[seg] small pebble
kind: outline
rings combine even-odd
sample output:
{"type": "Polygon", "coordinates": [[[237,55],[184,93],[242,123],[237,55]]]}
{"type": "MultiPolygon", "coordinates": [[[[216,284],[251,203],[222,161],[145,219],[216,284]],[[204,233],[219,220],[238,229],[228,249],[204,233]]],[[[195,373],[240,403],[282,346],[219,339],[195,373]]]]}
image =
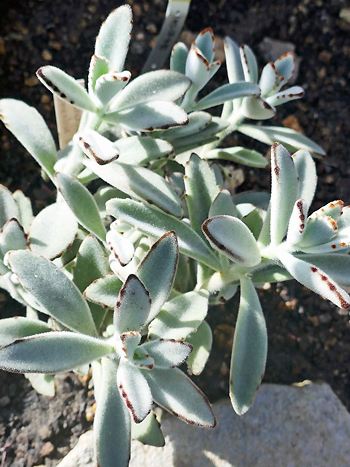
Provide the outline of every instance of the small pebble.
{"type": "Polygon", "coordinates": [[[41,55],[43,59],[43,60],[47,61],[51,61],[53,57],[50,51],[46,49],[44,50],[43,50],[41,55]]]}
{"type": "Polygon", "coordinates": [[[40,450],[40,453],[41,457],[46,457],[50,456],[53,452],[55,448],[53,444],[49,441],[45,443],[44,444],[40,450]]]}

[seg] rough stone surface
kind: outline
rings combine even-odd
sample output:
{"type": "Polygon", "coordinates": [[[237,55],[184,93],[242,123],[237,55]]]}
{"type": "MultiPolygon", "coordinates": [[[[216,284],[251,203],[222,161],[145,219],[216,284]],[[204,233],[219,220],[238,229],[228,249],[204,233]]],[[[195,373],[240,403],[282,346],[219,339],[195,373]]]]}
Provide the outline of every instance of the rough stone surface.
{"type": "MultiPolygon", "coordinates": [[[[264,384],[259,391],[253,408],[243,417],[235,416],[227,399],[214,404],[214,410],[219,423],[215,430],[197,430],[180,422],[169,416],[164,416],[162,426],[166,439],[166,446],[162,448],[155,448],[143,445],[135,441],[132,445],[132,455],[130,465],[134,467],[152,467],[156,466],[179,467],[269,467],[273,466],[286,467],[327,467],[331,465],[341,467],[350,466],[350,415],[327,384],[307,384],[300,387],[264,384]]],[[[82,436],[76,448],[60,463],[58,467],[86,467],[93,466],[92,433],[88,432],[82,436]]]]}

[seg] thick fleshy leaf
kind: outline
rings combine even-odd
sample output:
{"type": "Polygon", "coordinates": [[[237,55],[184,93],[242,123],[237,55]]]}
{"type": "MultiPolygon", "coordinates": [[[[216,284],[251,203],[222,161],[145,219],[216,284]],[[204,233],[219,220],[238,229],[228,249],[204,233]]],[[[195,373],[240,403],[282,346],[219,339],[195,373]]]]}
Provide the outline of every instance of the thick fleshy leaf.
{"type": "Polygon", "coordinates": [[[28,251],[22,250],[9,252],[7,255],[8,262],[12,270],[16,275],[20,283],[33,297],[40,304],[41,310],[56,319],[65,326],[76,331],[94,335],[96,331],[88,306],[80,292],[64,273],[51,262],[45,258],[36,255],[28,251]]]}
{"type": "Polygon", "coordinates": [[[170,294],[174,282],[178,261],[178,243],[177,238],[174,232],[171,231],[164,234],[161,238],[156,241],[140,265],[137,272],[138,276],[150,294],[151,302],[151,309],[146,322],[150,322],[158,313],[170,294]]]}
{"type": "Polygon", "coordinates": [[[112,11],[102,25],[96,39],[95,50],[95,54],[108,60],[110,69],[112,71],[122,71],[128,50],[132,25],[132,11],[130,5],[124,5],[112,11]]]}
{"type": "Polygon", "coordinates": [[[237,414],[242,415],[249,409],[253,402],[257,388],[260,385],[265,369],[267,354],[267,333],[265,321],[257,293],[250,279],[246,278],[241,278],[241,297],[232,350],[230,374],[230,396],[233,407],[237,414]]]}
{"type": "Polygon", "coordinates": [[[119,155],[119,162],[132,165],[144,165],[150,161],[169,156],[174,152],[173,148],[171,144],[164,140],[145,136],[133,136],[118,139],[113,145],[118,149],[119,155]]]}
{"type": "Polygon", "coordinates": [[[106,233],[105,228],[101,219],[96,202],[90,192],[79,181],[68,175],[60,173],[55,176],[58,184],[59,189],[63,197],[75,215],[78,221],[81,225],[100,239],[104,241],[106,233]]]}
{"type": "Polygon", "coordinates": [[[170,368],[178,366],[184,362],[192,350],[192,346],[189,344],[181,341],[177,341],[174,339],[166,339],[162,338],[151,341],[145,343],[138,348],[151,356],[150,357],[154,359],[155,368],[164,369],[170,368]]]}
{"type": "Polygon", "coordinates": [[[18,207],[11,193],[6,186],[0,185],[0,228],[2,228],[6,222],[12,219],[19,219],[19,212],[18,207]]]}
{"type": "Polygon", "coordinates": [[[245,191],[240,193],[232,195],[232,199],[236,206],[240,204],[247,203],[251,204],[257,208],[264,209],[262,210],[267,210],[269,205],[270,199],[270,193],[263,191],[245,191]]]}
{"type": "Polygon", "coordinates": [[[54,397],[55,393],[55,385],[54,376],[49,374],[28,373],[24,375],[30,382],[35,391],[40,394],[49,397],[54,397]]]}
{"type": "Polygon", "coordinates": [[[292,276],[282,267],[276,264],[272,264],[264,265],[262,263],[262,267],[252,273],[251,279],[254,284],[261,284],[268,283],[281,282],[292,279],[292,276]]]}
{"type": "Polygon", "coordinates": [[[184,180],[186,192],[186,203],[188,208],[191,225],[195,231],[202,235],[201,226],[204,221],[208,216],[210,207],[213,201],[219,192],[219,188],[217,186],[215,176],[208,163],[200,158],[199,156],[193,153],[185,166],[185,173],[184,180]]]}
{"type": "MultiPolygon", "coordinates": [[[[230,83],[234,83],[245,80],[241,60],[240,53],[240,49],[238,45],[234,41],[228,37],[226,37],[224,43],[224,47],[226,60],[226,64],[228,79],[230,83]]],[[[233,109],[236,110],[240,107],[241,99],[235,99],[232,103],[233,109]]]]}
{"type": "Polygon", "coordinates": [[[304,231],[302,237],[298,243],[298,247],[302,249],[306,249],[313,246],[322,245],[329,242],[337,236],[338,230],[337,222],[333,218],[329,216],[317,216],[313,217],[311,216],[306,222],[304,231]]]}
{"type": "Polygon", "coordinates": [[[115,72],[111,72],[103,75],[97,79],[95,89],[95,94],[98,98],[102,104],[106,105],[127,85],[130,79],[131,75],[129,71],[124,71],[119,73],[115,72]]]}
{"type": "Polygon", "coordinates": [[[149,315],[151,307],[151,301],[149,293],[141,281],[134,275],[130,275],[120,290],[115,307],[114,322],[117,333],[121,334],[130,331],[140,331],[144,325],[149,315]]]}
{"type": "Polygon", "coordinates": [[[293,86],[275,94],[273,96],[266,98],[266,102],[268,102],[271,106],[275,107],[281,105],[290,101],[302,98],[304,95],[304,89],[299,86],[293,86]]]}
{"type": "Polygon", "coordinates": [[[293,209],[290,219],[288,229],[286,242],[290,245],[294,245],[301,241],[304,233],[307,220],[308,206],[303,199],[298,199],[295,203],[293,209]]]}
{"type": "Polygon", "coordinates": [[[298,195],[298,183],[297,174],[293,160],[287,150],[281,144],[274,144],[271,148],[271,178],[272,182],[271,195],[271,240],[273,244],[277,244],[282,241],[286,233],[290,217],[292,213],[295,201],[298,195]]]}
{"type": "Polygon", "coordinates": [[[98,379],[100,380],[94,425],[95,449],[98,464],[102,467],[127,467],[129,462],[130,454],[130,440],[131,436],[130,417],[117,388],[117,363],[111,359],[102,358],[102,374],[98,379]]]}
{"type": "Polygon", "coordinates": [[[119,158],[119,152],[117,148],[106,138],[95,131],[90,129],[88,129],[79,134],[79,144],[83,152],[91,159],[102,165],[108,164],[115,160],[119,158]]]}
{"type": "Polygon", "coordinates": [[[350,297],[344,290],[335,283],[333,279],[326,274],[323,270],[313,264],[308,263],[281,249],[278,249],[278,256],[283,265],[290,274],[299,282],[306,287],[318,294],[334,303],[337,307],[347,310],[350,308],[350,297]]]}
{"type": "Polygon", "coordinates": [[[240,217],[239,212],[236,207],[232,200],[232,196],[228,190],[221,190],[213,201],[209,211],[209,217],[213,217],[219,215],[227,215],[235,217],[240,217]]]}
{"type": "Polygon", "coordinates": [[[172,214],[180,217],[182,213],[181,201],[169,184],[159,175],[146,168],[140,167],[134,167],[127,164],[122,164],[118,162],[113,162],[106,166],[102,166],[91,160],[86,160],[84,164],[106,182],[133,197],[142,200],[150,202],[172,214]]]}
{"type": "Polygon", "coordinates": [[[220,265],[217,257],[197,233],[189,226],[185,223],[165,213],[154,207],[132,200],[123,200],[115,199],[107,202],[106,207],[109,214],[136,227],[142,232],[156,238],[162,235],[168,231],[174,231],[178,239],[180,251],[184,254],[205,264],[211,268],[215,269],[219,269],[220,265]]]}
{"type": "Polygon", "coordinates": [[[233,261],[245,266],[251,267],[259,264],[261,257],[256,241],[253,235],[246,225],[240,220],[234,217],[221,215],[207,219],[203,224],[202,228],[205,235],[215,248],[233,261]]]}
{"type": "Polygon", "coordinates": [[[0,118],[8,129],[26,149],[39,164],[49,177],[52,177],[54,173],[54,165],[57,159],[57,153],[55,143],[50,131],[41,115],[37,111],[37,110],[21,101],[13,99],[2,99],[0,102],[0,118]]]}
{"type": "Polygon", "coordinates": [[[215,41],[214,34],[212,28],[208,27],[204,29],[197,35],[197,36],[195,40],[196,45],[209,62],[213,61],[215,49],[214,46],[215,41]]]}
{"type": "Polygon", "coordinates": [[[112,112],[104,115],[104,119],[108,122],[123,125],[126,129],[134,131],[145,131],[162,130],[174,127],[185,125],[188,123],[188,117],[185,111],[172,102],[166,101],[157,101],[155,100],[145,104],[140,104],[127,110],[112,112]]]}
{"type": "Polygon", "coordinates": [[[288,80],[289,81],[293,74],[295,67],[295,54],[292,52],[287,52],[278,57],[276,61],[275,59],[274,65],[279,75],[283,77],[283,79],[281,83],[281,86],[285,84],[288,80]]]}
{"type": "Polygon", "coordinates": [[[108,230],[106,238],[107,244],[116,260],[122,265],[120,266],[126,266],[132,259],[135,253],[135,249],[133,243],[126,236],[119,233],[115,230],[108,230]]]}
{"type": "Polygon", "coordinates": [[[143,444],[148,445],[159,447],[164,447],[165,443],[164,437],[161,430],[160,424],[157,419],[157,418],[152,411],[141,423],[132,423],[132,439],[136,439],[143,444]]]}
{"type": "Polygon", "coordinates": [[[104,249],[96,238],[90,235],[85,237],[79,248],[76,258],[76,261],[73,273],[73,281],[82,293],[92,282],[93,282],[102,277],[104,277],[110,272],[108,260],[104,249]]]}
{"type": "MultiPolygon", "coordinates": [[[[32,221],[34,216],[33,215],[32,207],[30,198],[24,195],[22,191],[16,190],[12,195],[18,207],[18,219],[23,228],[25,232],[28,232],[32,221]]],[[[1,185],[0,190],[1,192],[1,185]]],[[[1,220],[0,223],[1,226],[1,220]]],[[[1,193],[0,196],[1,198],[1,193]]]]}
{"type": "Polygon", "coordinates": [[[189,122],[185,126],[167,130],[164,134],[165,138],[170,141],[185,137],[191,136],[196,133],[205,129],[209,124],[212,120],[212,116],[206,112],[198,111],[200,112],[191,112],[188,116],[189,122]]]}
{"type": "Polygon", "coordinates": [[[186,45],[181,42],[177,42],[174,46],[171,53],[170,60],[170,69],[177,72],[181,73],[185,75],[186,63],[188,53],[188,49],[186,45]]]}
{"type": "Polygon", "coordinates": [[[157,317],[149,324],[149,335],[151,338],[160,337],[167,339],[186,339],[188,335],[196,331],[206,316],[208,308],[208,295],[206,291],[202,290],[198,291],[191,291],[180,295],[165,303],[157,317]]]}
{"type": "Polygon", "coordinates": [[[231,83],[223,85],[201,99],[195,104],[195,110],[202,110],[220,105],[227,101],[230,101],[239,98],[250,96],[257,96],[260,94],[260,90],[258,86],[254,84],[245,82],[239,82],[235,83],[231,83]]]}
{"type": "Polygon", "coordinates": [[[238,127],[238,131],[242,133],[266,144],[271,145],[276,141],[289,146],[295,149],[302,149],[320,154],[321,155],[325,155],[325,151],[317,144],[309,138],[302,134],[290,128],[273,126],[258,126],[246,124],[243,124],[238,127]]]}
{"type": "Polygon", "coordinates": [[[31,225],[29,233],[29,245],[31,250],[35,253],[49,259],[53,259],[61,255],[73,242],[78,230],[78,224],[73,213],[65,202],[57,202],[43,209],[34,219],[31,225]]]}
{"type": "Polygon", "coordinates": [[[201,391],[183,372],[178,369],[162,370],[156,368],[151,371],[143,371],[151,389],[152,395],[155,402],[160,406],[187,423],[194,425],[211,428],[215,426],[216,422],[215,418],[209,403],[206,397],[201,391]]]}
{"type": "Polygon", "coordinates": [[[305,261],[316,266],[320,268],[336,282],[343,287],[350,287],[350,256],[347,254],[342,254],[326,253],[324,254],[294,254],[294,256],[301,260],[305,261]]]}
{"type": "Polygon", "coordinates": [[[94,54],[91,58],[89,67],[88,80],[88,86],[89,94],[92,95],[95,88],[96,83],[97,79],[103,75],[107,74],[109,71],[109,65],[107,59],[98,56],[94,54]]]}
{"type": "Polygon", "coordinates": [[[204,154],[205,159],[211,159],[226,160],[242,164],[247,166],[261,168],[265,167],[267,165],[267,161],[265,157],[260,153],[254,150],[250,150],[242,147],[237,146],[230,148],[225,148],[213,149],[208,151],[204,154]]]}
{"type": "Polygon", "coordinates": [[[41,333],[47,332],[51,330],[49,325],[42,321],[16,316],[17,317],[3,319],[1,320],[0,329],[0,347],[8,345],[14,341],[21,338],[41,333]]]}
{"type": "Polygon", "coordinates": [[[62,99],[77,107],[93,112],[95,111],[95,105],[85,89],[81,85],[78,81],[73,78],[60,69],[50,65],[41,67],[37,71],[37,77],[50,91],[62,99]]]}
{"type": "Polygon", "coordinates": [[[26,249],[27,245],[27,241],[24,232],[17,219],[11,219],[7,221],[0,232],[0,257],[5,255],[8,251],[13,250],[17,250],[26,249]]]}
{"type": "Polygon", "coordinates": [[[116,303],[119,291],[122,285],[121,280],[115,275],[110,274],[94,281],[84,290],[84,295],[88,300],[101,306],[113,309],[116,303]]]}
{"type": "Polygon", "coordinates": [[[187,56],[185,71],[186,76],[190,78],[197,92],[208,82],[210,78],[209,73],[210,64],[206,58],[202,53],[198,47],[193,43],[191,47],[187,56]]]}
{"type": "Polygon", "coordinates": [[[120,394],[133,419],[137,423],[142,422],[151,410],[153,401],[151,391],[147,381],[145,377],[140,370],[133,365],[129,364],[127,360],[123,358],[120,361],[117,373],[117,383],[120,394]]]}
{"type": "Polygon", "coordinates": [[[312,157],[308,151],[300,150],[291,155],[297,172],[299,189],[298,192],[298,197],[305,200],[306,204],[310,207],[313,200],[316,188],[317,182],[317,176],[315,163],[312,157]]]}
{"type": "Polygon", "coordinates": [[[119,111],[127,108],[134,107],[140,104],[145,104],[154,101],[176,101],[185,94],[191,84],[189,79],[181,73],[169,70],[156,70],[140,75],[135,79],[122,91],[119,94],[113,102],[113,108],[119,111]]]}
{"type": "Polygon", "coordinates": [[[126,358],[130,361],[134,360],[135,352],[136,349],[139,345],[142,337],[140,333],[136,331],[131,331],[120,334],[120,343],[117,343],[117,353],[122,356],[126,358]]]}
{"type": "Polygon", "coordinates": [[[256,83],[258,79],[258,67],[256,58],[253,52],[249,46],[245,45],[240,47],[240,51],[242,67],[245,79],[245,81],[249,82],[256,83]]]}
{"type": "Polygon", "coordinates": [[[76,333],[59,331],[61,332],[48,332],[20,339],[0,349],[0,368],[7,371],[23,373],[54,373],[71,370],[83,365],[88,364],[92,361],[113,352],[113,347],[102,340],[76,333]]]}
{"type": "Polygon", "coordinates": [[[213,337],[212,336],[212,332],[210,326],[204,320],[197,330],[187,339],[188,343],[192,345],[192,350],[187,360],[188,370],[191,374],[196,375],[201,374],[204,368],[209,357],[212,346],[213,337]]]}
{"type": "Polygon", "coordinates": [[[283,78],[278,72],[273,62],[268,62],[264,67],[261,73],[260,81],[259,82],[259,86],[261,90],[261,95],[265,97],[265,96],[269,95],[281,88],[281,80],[283,83],[283,78]]]}
{"type": "Polygon", "coordinates": [[[247,118],[258,120],[263,120],[272,118],[275,114],[274,108],[264,100],[258,97],[248,97],[243,100],[241,107],[242,114],[247,118]]]}

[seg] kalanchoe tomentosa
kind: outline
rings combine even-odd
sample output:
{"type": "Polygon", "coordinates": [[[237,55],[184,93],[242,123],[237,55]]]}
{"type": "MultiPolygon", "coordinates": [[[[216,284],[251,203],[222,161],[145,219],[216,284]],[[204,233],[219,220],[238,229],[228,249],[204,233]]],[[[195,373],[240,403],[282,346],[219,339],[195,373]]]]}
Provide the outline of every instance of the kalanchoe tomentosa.
{"type": "Polygon", "coordinates": [[[317,181],[315,164],[309,151],[323,155],[322,148],[302,134],[288,128],[244,123],[245,119],[264,120],[274,116],[279,105],[303,96],[303,90],[297,86],[282,89],[292,77],[295,57],[288,53],[265,66],[259,79],[257,60],[248,45],[239,46],[230,38],[224,39],[228,82],[207,94],[204,88],[222,64],[215,58],[215,40],[211,28],[203,29],[189,49],[182,43],[175,44],[170,59],[170,70],[156,70],[132,79],[124,64],[131,34],[131,9],[127,5],[114,10],[100,28],[89,70],[87,88],[58,68],[46,65],[36,72],[45,86],[69,106],[78,107],[82,112],[77,132],[68,136],[69,143],[58,151],[49,129],[37,111],[19,100],[0,100],[1,120],[35,159],[57,190],[57,200],[34,217],[30,200],[18,191],[13,194],[0,185],[0,286],[26,307],[26,316],[0,320],[0,368],[24,373],[38,391],[53,397],[55,390],[54,373],[69,370],[86,373],[91,366],[97,407],[94,425],[97,459],[101,467],[128,465],[131,437],[159,447],[165,443],[153,405],[159,405],[188,423],[211,428],[216,422],[206,398],[177,365],[186,364],[188,373],[200,375],[211,352],[212,332],[205,319],[209,308],[229,300],[240,290],[240,301],[231,357],[230,397],[238,415],[248,411],[264,373],[267,354],[267,331],[257,291],[264,284],[293,279],[348,311],[350,299],[346,289],[350,287],[350,209],[337,199],[309,215],[317,181]],[[271,194],[263,192],[232,193],[225,188],[225,174],[219,165],[209,165],[209,160],[225,160],[258,168],[267,166],[265,155],[244,147],[225,147],[225,137],[236,130],[271,146],[271,194]],[[212,115],[207,109],[222,106],[220,118],[212,115]]]}

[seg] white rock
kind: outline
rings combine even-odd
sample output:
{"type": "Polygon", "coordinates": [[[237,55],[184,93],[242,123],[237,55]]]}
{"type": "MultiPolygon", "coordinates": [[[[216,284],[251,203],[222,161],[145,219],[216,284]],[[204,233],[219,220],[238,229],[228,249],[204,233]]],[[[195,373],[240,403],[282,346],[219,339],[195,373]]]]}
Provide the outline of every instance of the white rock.
{"type": "MultiPolygon", "coordinates": [[[[254,406],[246,415],[239,417],[233,413],[229,400],[224,400],[214,404],[214,410],[218,420],[218,426],[215,430],[195,429],[165,414],[162,423],[163,431],[166,437],[166,445],[163,449],[145,446],[136,441],[132,443],[131,467],[227,467],[231,466],[240,467],[348,467],[350,463],[350,415],[327,384],[309,384],[301,387],[264,384],[259,391],[254,406]]],[[[90,432],[81,437],[77,446],[59,465],[59,467],[86,467],[93,466],[92,437],[90,432]]]]}

